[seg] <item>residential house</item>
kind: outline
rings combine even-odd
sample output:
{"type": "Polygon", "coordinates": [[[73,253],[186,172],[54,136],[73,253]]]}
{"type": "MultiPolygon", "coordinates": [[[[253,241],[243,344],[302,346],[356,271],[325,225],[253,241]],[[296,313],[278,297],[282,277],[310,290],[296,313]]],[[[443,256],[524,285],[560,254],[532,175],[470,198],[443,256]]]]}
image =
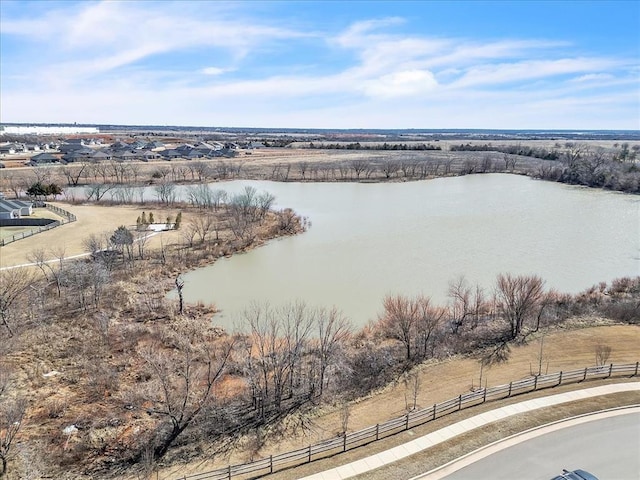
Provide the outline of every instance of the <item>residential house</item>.
{"type": "Polygon", "coordinates": [[[97,150],[93,152],[93,154],[88,157],[89,160],[94,162],[111,160],[112,158],[111,152],[107,150],[97,150]]]}
{"type": "Polygon", "coordinates": [[[30,160],[30,161],[25,164],[31,166],[36,166],[48,164],[60,163],[60,159],[56,156],[50,153],[43,153],[45,152],[34,155],[30,160]]]}
{"type": "Polygon", "coordinates": [[[13,208],[0,203],[0,219],[15,219],[20,218],[20,216],[19,209],[13,208]]]}
{"type": "Polygon", "coordinates": [[[18,218],[22,216],[28,216],[32,215],[33,211],[32,212],[33,203],[14,199],[10,200],[6,199],[0,199],[0,205],[4,206],[8,208],[13,209],[18,211],[18,216],[13,218],[18,218]]]}
{"type": "Polygon", "coordinates": [[[167,160],[171,160],[183,157],[181,153],[175,149],[168,149],[157,153],[159,153],[162,157],[163,159],[167,160]]]}
{"type": "Polygon", "coordinates": [[[157,141],[150,141],[143,147],[146,151],[147,150],[157,151],[165,148],[165,147],[164,143],[157,141]]]}
{"type": "Polygon", "coordinates": [[[12,143],[8,143],[6,144],[0,145],[0,154],[13,154],[17,153],[16,146],[16,144],[12,143]]]}

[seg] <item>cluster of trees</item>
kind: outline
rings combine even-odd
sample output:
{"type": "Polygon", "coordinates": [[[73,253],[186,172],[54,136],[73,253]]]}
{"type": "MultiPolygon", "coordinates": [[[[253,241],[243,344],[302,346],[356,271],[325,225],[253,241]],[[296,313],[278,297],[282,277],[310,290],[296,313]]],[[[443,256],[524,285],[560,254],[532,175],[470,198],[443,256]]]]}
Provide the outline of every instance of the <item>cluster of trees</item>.
{"type": "MultiPolygon", "coordinates": [[[[541,147],[535,147],[519,145],[465,144],[451,146],[450,151],[471,151],[502,152],[505,156],[505,170],[513,171],[515,164],[509,168],[508,161],[516,162],[515,155],[535,158],[548,161],[542,163],[535,169],[525,168],[525,173],[542,179],[599,188],[604,188],[632,193],[640,193],[640,167],[636,162],[638,146],[630,147],[628,143],[615,146],[613,151],[608,151],[602,148],[591,149],[586,145],[567,142],[562,149],[559,145],[551,150],[541,147]]],[[[464,173],[480,173],[490,170],[479,168],[481,163],[468,161],[465,165],[464,173]]],[[[481,162],[486,163],[488,156],[481,162]]]]}
{"type": "Polygon", "coordinates": [[[554,149],[549,150],[543,147],[535,147],[524,145],[504,145],[482,144],[468,144],[453,145],[449,146],[451,151],[487,151],[498,152],[513,155],[517,155],[537,158],[545,160],[557,160],[561,158],[561,154],[558,150],[554,149]]]}
{"type": "Polygon", "coordinates": [[[313,149],[320,148],[320,149],[365,150],[370,150],[393,151],[399,150],[404,151],[410,150],[419,151],[442,150],[441,146],[422,143],[389,143],[385,142],[381,144],[376,142],[366,143],[355,142],[353,143],[328,143],[314,144],[312,141],[307,148],[313,149]]]}
{"type": "Polygon", "coordinates": [[[621,191],[632,193],[640,193],[640,168],[630,156],[621,157],[616,154],[608,154],[600,149],[592,150],[579,146],[574,146],[566,152],[563,161],[564,165],[557,180],[564,183],[575,184],[621,191]]]}
{"type": "Polygon", "coordinates": [[[37,181],[31,185],[27,188],[26,193],[29,197],[33,198],[37,201],[46,200],[51,196],[55,199],[57,196],[62,194],[63,192],[60,186],[55,183],[44,184],[39,181],[37,181]]]}

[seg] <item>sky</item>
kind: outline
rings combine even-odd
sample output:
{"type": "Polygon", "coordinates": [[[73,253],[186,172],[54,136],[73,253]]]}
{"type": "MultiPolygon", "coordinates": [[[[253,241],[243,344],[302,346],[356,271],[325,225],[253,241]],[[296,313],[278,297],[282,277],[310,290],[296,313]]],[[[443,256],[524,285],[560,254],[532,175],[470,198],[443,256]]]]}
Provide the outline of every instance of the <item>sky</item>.
{"type": "Polygon", "coordinates": [[[417,129],[640,129],[640,1],[470,1],[256,1],[233,2],[215,1],[0,1],[0,122],[203,126],[207,127],[417,129]]]}

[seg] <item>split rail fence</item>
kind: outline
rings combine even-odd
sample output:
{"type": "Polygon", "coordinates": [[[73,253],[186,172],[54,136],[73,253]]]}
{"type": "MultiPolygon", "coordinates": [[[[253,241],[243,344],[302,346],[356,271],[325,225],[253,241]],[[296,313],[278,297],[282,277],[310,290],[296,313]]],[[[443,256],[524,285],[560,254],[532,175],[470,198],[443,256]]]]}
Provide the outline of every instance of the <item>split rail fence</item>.
{"type": "Polygon", "coordinates": [[[35,226],[31,229],[4,238],[0,238],[0,246],[3,246],[21,239],[29,237],[42,232],[50,230],[64,224],[76,221],[76,217],[74,214],[55,206],[47,204],[46,208],[64,218],[61,220],[56,220],[45,225],[35,226]]]}
{"type": "Polygon", "coordinates": [[[571,383],[576,383],[596,379],[604,379],[614,376],[637,376],[639,372],[640,362],[633,364],[608,365],[589,367],[582,369],[535,376],[513,381],[508,384],[487,388],[481,388],[427,408],[413,411],[395,419],[302,448],[248,463],[232,465],[208,472],[180,477],[180,480],[229,480],[240,477],[260,476],[304,464],[356,448],[427,423],[448,414],[493,400],[498,400],[529,392],[571,383]]]}

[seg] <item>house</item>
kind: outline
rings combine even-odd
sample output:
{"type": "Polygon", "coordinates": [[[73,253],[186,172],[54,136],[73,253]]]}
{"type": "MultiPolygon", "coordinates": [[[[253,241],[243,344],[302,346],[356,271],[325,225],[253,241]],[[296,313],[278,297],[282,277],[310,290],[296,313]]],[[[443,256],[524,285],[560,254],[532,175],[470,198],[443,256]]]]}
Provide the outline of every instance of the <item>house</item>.
{"type": "Polygon", "coordinates": [[[151,151],[146,151],[141,159],[141,160],[146,161],[154,160],[162,158],[159,152],[151,151]]]}
{"type": "Polygon", "coordinates": [[[17,217],[12,218],[19,218],[22,216],[29,216],[33,213],[32,209],[33,205],[32,202],[28,202],[14,199],[10,200],[6,199],[0,199],[0,206],[4,206],[10,209],[19,211],[17,217]]]}
{"type": "Polygon", "coordinates": [[[58,147],[59,152],[62,153],[69,153],[73,151],[81,151],[89,147],[85,147],[82,143],[71,143],[67,142],[62,144],[58,147]]]}
{"type": "Polygon", "coordinates": [[[159,152],[159,154],[166,160],[170,160],[183,157],[182,156],[182,154],[178,151],[174,149],[170,149],[159,152]]]}
{"type": "Polygon", "coordinates": [[[32,166],[37,166],[47,164],[60,163],[60,159],[56,156],[49,153],[40,153],[31,157],[30,161],[25,164],[32,166]]]}
{"type": "Polygon", "coordinates": [[[116,152],[115,157],[121,160],[125,161],[135,160],[142,157],[140,157],[135,153],[128,150],[124,151],[116,152]]]}
{"type": "Polygon", "coordinates": [[[92,161],[102,161],[111,160],[112,156],[110,152],[101,150],[97,150],[91,155],[90,155],[88,159],[92,161]]]}
{"type": "Polygon", "coordinates": [[[82,162],[83,161],[87,159],[87,156],[80,153],[76,151],[72,151],[62,156],[61,160],[66,163],[82,162]]]}
{"type": "Polygon", "coordinates": [[[20,218],[20,216],[19,209],[11,208],[13,207],[5,206],[4,204],[0,203],[0,219],[15,219],[20,218]]]}
{"type": "Polygon", "coordinates": [[[16,149],[15,144],[13,144],[9,143],[9,144],[0,145],[0,154],[12,154],[16,153],[16,149]]]}
{"type": "Polygon", "coordinates": [[[166,148],[165,147],[165,146],[162,142],[156,141],[149,141],[143,148],[146,150],[155,150],[155,151],[166,148]]]}
{"type": "Polygon", "coordinates": [[[131,150],[131,146],[126,143],[123,142],[118,140],[118,141],[114,142],[110,147],[111,150],[115,152],[120,151],[126,151],[131,150]]]}

